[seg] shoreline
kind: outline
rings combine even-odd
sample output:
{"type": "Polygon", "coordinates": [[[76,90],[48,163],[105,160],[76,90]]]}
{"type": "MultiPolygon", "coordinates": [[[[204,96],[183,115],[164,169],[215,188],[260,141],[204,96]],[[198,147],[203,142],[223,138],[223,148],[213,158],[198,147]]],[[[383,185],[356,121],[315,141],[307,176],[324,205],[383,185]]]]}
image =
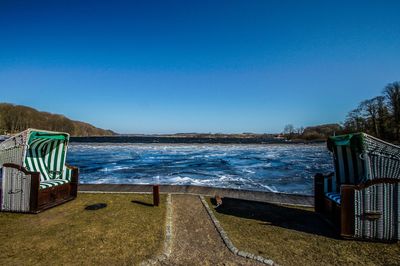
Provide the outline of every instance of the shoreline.
{"type": "Polygon", "coordinates": [[[166,137],[140,136],[95,136],[91,137],[70,137],[70,143],[114,143],[125,144],[129,143],[142,144],[154,144],[158,143],[163,144],[263,144],[261,145],[270,144],[318,144],[325,143],[325,140],[285,140],[266,138],[237,138],[233,137],[219,138],[208,138],[196,137],[192,138],[188,137],[166,137]]]}
{"type": "MultiPolygon", "coordinates": [[[[223,197],[262,202],[288,205],[314,207],[314,197],[310,195],[298,194],[293,194],[278,192],[268,192],[258,191],[227,188],[223,188],[187,185],[160,185],[160,193],[179,194],[190,194],[214,197],[216,195],[223,197]]],[[[78,192],[88,193],[92,192],[103,193],[152,193],[152,185],[126,184],[79,184],[78,188],[78,192]]]]}
{"type": "Polygon", "coordinates": [[[196,146],[196,145],[219,146],[232,146],[236,145],[241,146],[264,146],[275,145],[284,146],[307,145],[311,146],[316,145],[323,145],[327,143],[325,142],[302,143],[301,142],[295,143],[294,142],[290,143],[291,142],[285,143],[194,143],[196,142],[190,143],[181,143],[183,142],[175,143],[170,142],[172,143],[164,142],[166,143],[154,142],[150,142],[146,143],[140,142],[71,142],[68,144],[73,145],[105,145],[103,146],[111,145],[115,146],[134,145],[139,145],[137,146],[144,145],[142,146],[149,145],[164,145],[183,146],[192,145],[196,146]]]}

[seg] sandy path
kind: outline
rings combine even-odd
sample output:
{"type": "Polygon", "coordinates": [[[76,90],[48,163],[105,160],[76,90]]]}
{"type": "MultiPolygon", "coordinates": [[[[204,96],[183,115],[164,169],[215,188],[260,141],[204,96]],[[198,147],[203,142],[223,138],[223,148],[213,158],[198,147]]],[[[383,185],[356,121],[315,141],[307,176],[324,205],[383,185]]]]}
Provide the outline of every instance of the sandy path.
{"type": "Polygon", "coordinates": [[[233,254],[227,249],[198,196],[188,195],[172,195],[173,215],[173,230],[172,252],[170,256],[162,265],[262,265],[252,260],[248,260],[233,254]]]}

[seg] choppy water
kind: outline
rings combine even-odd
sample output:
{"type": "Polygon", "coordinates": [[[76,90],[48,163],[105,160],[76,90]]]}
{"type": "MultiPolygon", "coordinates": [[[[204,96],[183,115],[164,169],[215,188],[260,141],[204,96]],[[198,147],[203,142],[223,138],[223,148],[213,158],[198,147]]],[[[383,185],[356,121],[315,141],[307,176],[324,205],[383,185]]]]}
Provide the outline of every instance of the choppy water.
{"type": "Polygon", "coordinates": [[[80,183],[102,183],[149,184],[156,182],[163,184],[195,185],[245,189],[280,192],[308,194],[312,194],[313,186],[313,175],[318,172],[327,172],[333,170],[331,156],[324,145],[230,145],[176,144],[86,144],[71,144],[68,153],[68,163],[80,167],[80,183]]]}

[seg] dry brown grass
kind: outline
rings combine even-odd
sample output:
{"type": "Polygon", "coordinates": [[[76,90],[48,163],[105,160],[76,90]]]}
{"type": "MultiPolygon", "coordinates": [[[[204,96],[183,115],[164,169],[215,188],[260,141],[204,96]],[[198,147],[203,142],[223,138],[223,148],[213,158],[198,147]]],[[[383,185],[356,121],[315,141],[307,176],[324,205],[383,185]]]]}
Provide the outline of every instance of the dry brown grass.
{"type": "MultiPolygon", "coordinates": [[[[249,252],[269,258],[282,265],[383,265],[400,265],[400,243],[391,244],[345,240],[339,239],[327,224],[309,208],[299,208],[229,199],[223,199],[223,205],[213,210],[216,216],[236,247],[249,252]]],[[[208,201],[211,205],[210,198],[208,201]]]]}
{"type": "Polygon", "coordinates": [[[129,265],[136,264],[157,254],[161,249],[165,231],[165,196],[161,196],[161,205],[157,207],[148,206],[152,201],[152,195],[130,194],[79,194],[77,199],[39,214],[35,215],[26,214],[0,213],[0,260],[2,265],[93,265],[97,264],[106,265],[129,265]],[[106,203],[108,207],[95,211],[85,211],[84,207],[100,202],[106,203]]]}

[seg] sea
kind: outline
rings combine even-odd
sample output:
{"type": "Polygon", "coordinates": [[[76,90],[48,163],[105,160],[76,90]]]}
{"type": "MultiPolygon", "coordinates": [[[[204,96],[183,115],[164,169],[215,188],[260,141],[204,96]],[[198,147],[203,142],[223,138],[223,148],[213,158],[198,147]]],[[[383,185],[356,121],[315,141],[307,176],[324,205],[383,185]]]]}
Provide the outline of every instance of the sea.
{"type": "Polygon", "coordinates": [[[313,176],[319,172],[325,173],[333,171],[332,156],[328,151],[325,144],[186,144],[147,143],[143,144],[135,143],[70,143],[66,162],[80,168],[80,183],[89,184],[158,184],[191,185],[252,190],[261,191],[290,193],[312,195],[313,191],[313,176]]]}

